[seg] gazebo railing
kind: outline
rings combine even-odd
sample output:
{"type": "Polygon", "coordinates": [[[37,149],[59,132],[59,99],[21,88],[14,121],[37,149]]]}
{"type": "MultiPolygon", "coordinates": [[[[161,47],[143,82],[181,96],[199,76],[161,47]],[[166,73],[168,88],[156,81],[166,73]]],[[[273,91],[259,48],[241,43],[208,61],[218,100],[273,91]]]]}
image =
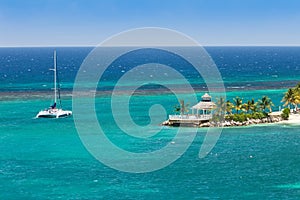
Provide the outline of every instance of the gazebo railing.
{"type": "Polygon", "coordinates": [[[204,115],[169,115],[169,119],[172,120],[207,120],[212,119],[212,115],[211,114],[208,114],[204,115]]]}

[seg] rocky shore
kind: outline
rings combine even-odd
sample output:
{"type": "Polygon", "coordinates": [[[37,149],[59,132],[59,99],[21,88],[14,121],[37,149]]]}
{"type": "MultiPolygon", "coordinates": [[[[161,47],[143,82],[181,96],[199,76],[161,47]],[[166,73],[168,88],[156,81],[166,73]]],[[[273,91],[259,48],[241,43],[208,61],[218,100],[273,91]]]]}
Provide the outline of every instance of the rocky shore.
{"type": "Polygon", "coordinates": [[[247,119],[247,121],[239,122],[240,121],[236,121],[230,120],[232,121],[226,121],[222,123],[220,122],[213,122],[215,121],[207,122],[199,124],[199,127],[224,127],[241,126],[246,126],[258,124],[275,123],[277,123],[283,121],[283,119],[279,116],[275,116],[277,117],[271,117],[260,119],[247,119]]]}
{"type": "MultiPolygon", "coordinates": [[[[162,123],[162,125],[167,126],[183,126],[202,127],[227,127],[244,126],[248,126],[258,124],[276,123],[281,122],[287,122],[287,124],[289,120],[283,120],[281,116],[279,115],[272,115],[270,116],[265,118],[259,119],[251,119],[247,118],[247,120],[242,122],[238,121],[230,120],[226,120],[223,122],[219,122],[211,121],[187,123],[175,124],[168,120],[162,123]]],[[[291,116],[291,117],[295,122],[295,117],[297,116],[291,116]]],[[[300,116],[296,118],[299,120],[300,123],[300,116]]]]}

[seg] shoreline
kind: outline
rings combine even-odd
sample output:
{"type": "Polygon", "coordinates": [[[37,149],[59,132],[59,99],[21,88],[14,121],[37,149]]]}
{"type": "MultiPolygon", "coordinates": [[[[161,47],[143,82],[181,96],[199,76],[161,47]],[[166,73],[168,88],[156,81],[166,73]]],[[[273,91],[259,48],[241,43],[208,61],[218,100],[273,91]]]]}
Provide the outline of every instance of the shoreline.
{"type": "Polygon", "coordinates": [[[280,124],[299,124],[300,126],[300,113],[294,114],[291,113],[288,120],[283,120],[277,123],[280,124]]]}
{"type": "Polygon", "coordinates": [[[222,123],[217,123],[208,121],[203,123],[195,124],[196,123],[184,124],[173,124],[168,120],[164,121],[161,125],[163,126],[180,127],[178,126],[189,127],[202,128],[221,127],[228,127],[226,128],[235,127],[247,127],[257,125],[277,124],[296,125],[300,125],[300,115],[298,112],[297,114],[291,113],[288,120],[284,120],[279,116],[269,116],[268,118],[256,119],[247,119],[249,120],[243,122],[239,122],[231,120],[232,121],[226,121],[222,123]]]}

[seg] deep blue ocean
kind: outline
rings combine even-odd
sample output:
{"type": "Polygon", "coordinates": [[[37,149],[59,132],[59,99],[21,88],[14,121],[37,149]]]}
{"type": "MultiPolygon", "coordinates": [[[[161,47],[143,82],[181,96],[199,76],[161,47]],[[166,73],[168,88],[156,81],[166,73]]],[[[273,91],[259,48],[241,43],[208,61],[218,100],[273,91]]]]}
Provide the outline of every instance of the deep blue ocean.
{"type": "MultiPolygon", "coordinates": [[[[83,61],[92,49],[91,47],[64,47],[52,48],[0,48],[0,195],[0,199],[163,199],[300,199],[300,125],[272,124],[233,128],[224,128],[218,142],[205,158],[198,158],[199,149],[204,139],[207,129],[198,129],[195,138],[184,154],[173,163],[159,170],[147,173],[127,173],[110,168],[93,157],[80,140],[73,117],[58,119],[35,119],[37,112],[49,106],[52,102],[53,72],[49,70],[53,65],[53,51],[57,50],[58,74],[62,90],[62,102],[64,109],[72,109],[72,90],[76,75],[83,61]]],[[[300,47],[205,47],[207,51],[218,67],[225,85],[227,99],[231,100],[237,96],[242,97],[244,101],[253,98],[258,99],[265,95],[269,96],[275,105],[272,110],[278,110],[282,104],[281,100],[285,91],[300,81],[300,47]]],[[[134,152],[151,152],[166,146],[176,135],[178,128],[165,128],[156,135],[144,140],[126,135],[113,119],[110,108],[110,94],[115,82],[130,65],[143,59],[143,52],[137,52],[117,61],[108,69],[97,88],[95,103],[96,114],[108,138],[119,147],[134,152]]],[[[162,88],[155,86],[143,87],[130,100],[130,115],[136,124],[144,126],[150,123],[149,108],[154,104],[161,104],[165,109],[167,114],[172,114],[178,99],[162,88]]],[[[195,89],[198,99],[207,91],[206,85],[198,74],[175,58],[165,58],[154,51],[148,51],[152,58],[159,59],[163,63],[176,63],[176,69],[183,74],[195,89]]],[[[187,137],[196,129],[192,128],[183,128],[187,137]]],[[[152,123],[147,131],[155,131],[159,125],[152,123]]],[[[111,152],[104,152],[113,159],[115,155],[111,152]]],[[[124,91],[119,98],[125,97],[129,94],[124,91]]],[[[125,158],[122,166],[127,164],[125,158]]],[[[87,114],[87,121],[91,117],[87,114]]]]}

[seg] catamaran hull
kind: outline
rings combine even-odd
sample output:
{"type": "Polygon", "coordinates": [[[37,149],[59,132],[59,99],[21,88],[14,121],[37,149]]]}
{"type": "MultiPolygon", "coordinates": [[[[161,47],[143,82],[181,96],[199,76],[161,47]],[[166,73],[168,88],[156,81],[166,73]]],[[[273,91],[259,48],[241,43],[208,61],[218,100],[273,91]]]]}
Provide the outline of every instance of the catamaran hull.
{"type": "Polygon", "coordinates": [[[46,111],[41,111],[37,114],[36,118],[57,118],[66,117],[72,115],[72,112],[70,111],[59,110],[55,111],[49,110],[44,110],[46,111]]]}

